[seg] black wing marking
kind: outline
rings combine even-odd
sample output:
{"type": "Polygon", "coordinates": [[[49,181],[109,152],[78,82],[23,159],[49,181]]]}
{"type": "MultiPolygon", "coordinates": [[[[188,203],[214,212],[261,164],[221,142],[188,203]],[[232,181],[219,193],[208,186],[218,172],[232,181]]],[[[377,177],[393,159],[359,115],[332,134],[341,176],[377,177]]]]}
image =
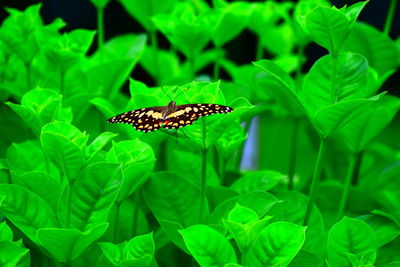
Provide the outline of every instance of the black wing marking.
{"type": "Polygon", "coordinates": [[[169,129],[175,129],[190,125],[196,121],[199,117],[208,116],[213,114],[224,113],[228,113],[234,110],[232,108],[227,106],[215,104],[187,104],[185,105],[180,105],[176,106],[174,110],[171,111],[167,114],[165,123],[163,127],[169,129]]]}
{"type": "Polygon", "coordinates": [[[146,133],[152,131],[158,130],[162,121],[162,112],[167,108],[164,106],[156,106],[158,107],[153,107],[138,109],[126,112],[113,117],[107,120],[111,123],[120,123],[131,124],[136,130],[145,132],[146,133]]]}

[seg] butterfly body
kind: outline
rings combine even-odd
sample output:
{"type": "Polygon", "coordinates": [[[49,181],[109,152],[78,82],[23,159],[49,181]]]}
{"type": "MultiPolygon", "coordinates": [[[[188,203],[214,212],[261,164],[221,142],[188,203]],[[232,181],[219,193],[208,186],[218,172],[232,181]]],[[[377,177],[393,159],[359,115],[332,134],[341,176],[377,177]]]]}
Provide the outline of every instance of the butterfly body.
{"type": "Polygon", "coordinates": [[[196,121],[200,117],[206,116],[219,113],[228,113],[234,110],[232,108],[227,106],[215,104],[193,104],[177,105],[173,100],[166,106],[160,106],[137,109],[123,113],[108,119],[108,122],[113,123],[119,123],[132,124],[135,129],[139,131],[148,132],[157,130],[162,127],[168,129],[175,129],[190,125],[196,121]]]}

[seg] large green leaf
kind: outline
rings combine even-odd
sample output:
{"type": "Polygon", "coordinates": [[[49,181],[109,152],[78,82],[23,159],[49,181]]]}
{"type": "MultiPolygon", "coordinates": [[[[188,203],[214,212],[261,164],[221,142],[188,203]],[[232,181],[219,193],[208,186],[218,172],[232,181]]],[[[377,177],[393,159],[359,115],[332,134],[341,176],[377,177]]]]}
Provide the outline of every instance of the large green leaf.
{"type": "Polygon", "coordinates": [[[38,230],[37,234],[37,238],[56,260],[62,262],[68,262],[76,258],[82,254],[91,244],[103,235],[108,226],[108,222],[103,224],[95,225],[91,228],[83,232],[76,229],[52,228],[43,228],[38,230]]]}
{"type": "Polygon", "coordinates": [[[103,132],[92,141],[88,146],[86,150],[86,157],[90,159],[94,158],[111,140],[117,136],[118,135],[110,132],[103,132]]]}
{"type": "MultiPolygon", "coordinates": [[[[7,222],[4,222],[0,223],[0,241],[13,241],[13,233],[11,229],[6,223],[7,222]]],[[[1,202],[0,204],[1,206],[1,202]]]]}
{"type": "Polygon", "coordinates": [[[36,231],[41,228],[48,227],[55,227],[57,224],[54,213],[46,202],[41,198],[27,189],[17,185],[1,184],[0,187],[0,198],[4,196],[4,200],[0,204],[0,211],[16,226],[36,244],[40,244],[36,236],[36,231]]]}
{"type": "Polygon", "coordinates": [[[107,159],[111,162],[114,162],[122,164],[122,170],[124,177],[118,199],[118,201],[121,201],[134,192],[147,180],[154,166],[155,158],[152,147],[138,139],[128,140],[114,143],[107,155],[107,159]]]}
{"type": "Polygon", "coordinates": [[[342,220],[334,225],[329,232],[327,247],[327,254],[328,264],[332,266],[342,267],[346,267],[350,266],[348,255],[352,254],[360,258],[368,251],[376,249],[376,242],[372,228],[366,223],[360,220],[344,217],[342,220]]]}
{"type": "Polygon", "coordinates": [[[354,119],[342,127],[338,133],[340,138],[353,152],[357,152],[363,150],[367,144],[385,128],[391,121],[400,107],[400,100],[396,97],[388,96],[384,96],[365,109],[354,119]]]}
{"type": "Polygon", "coordinates": [[[368,64],[365,58],[358,54],[346,53],[340,53],[334,60],[331,55],[327,55],[321,58],[314,64],[304,80],[303,89],[301,95],[309,113],[313,114],[321,108],[325,106],[346,100],[349,100],[368,97],[367,77],[368,75],[368,64]]]}
{"type": "MultiPolygon", "coordinates": [[[[154,174],[144,186],[144,197],[148,205],[160,224],[164,229],[171,240],[176,244],[182,248],[184,245],[182,240],[177,231],[179,229],[188,227],[199,222],[200,214],[200,189],[194,185],[185,178],[173,173],[162,172],[154,174]]],[[[208,206],[206,206],[204,211],[208,213],[208,206]]]]}
{"type": "MultiPolygon", "coordinates": [[[[72,226],[84,232],[92,228],[97,225],[107,222],[108,214],[118,195],[122,182],[122,175],[120,167],[118,164],[106,162],[98,162],[90,165],[86,167],[82,175],[72,187],[70,222],[72,226]]],[[[66,194],[63,194],[64,198],[61,205],[59,205],[59,219],[64,222],[67,210],[66,194]]]]}
{"type": "Polygon", "coordinates": [[[69,181],[77,178],[76,176],[79,170],[84,165],[86,143],[88,138],[85,133],[80,132],[77,128],[70,124],[62,122],[53,122],[45,125],[42,129],[40,138],[42,146],[48,156],[58,167],[63,174],[69,181]]]}
{"type": "Polygon", "coordinates": [[[391,40],[386,34],[367,24],[356,24],[350,34],[348,39],[344,45],[345,49],[362,55],[367,58],[368,64],[376,69],[380,75],[382,75],[395,69],[399,66],[400,62],[399,57],[399,52],[394,41],[391,40]]]}
{"type": "Polygon", "coordinates": [[[204,225],[194,225],[190,227],[183,230],[179,231],[183,237],[184,241],[190,252],[196,260],[201,266],[208,267],[222,267],[226,264],[231,263],[237,263],[237,259],[233,248],[227,239],[221,234],[212,228],[208,226],[204,225]]]}
{"type": "Polygon", "coordinates": [[[110,99],[115,98],[120,89],[129,76],[140,57],[144,48],[146,41],[146,35],[134,35],[130,34],[116,37],[107,42],[104,46],[102,50],[93,55],[89,62],[90,64],[87,71],[89,89],[92,93],[92,97],[99,96],[104,96],[110,99]]]}
{"type": "Polygon", "coordinates": [[[253,244],[250,249],[245,260],[245,266],[253,267],[276,266],[287,266],[300,250],[305,240],[305,227],[300,226],[289,222],[275,222],[264,228],[257,239],[253,244]]]}

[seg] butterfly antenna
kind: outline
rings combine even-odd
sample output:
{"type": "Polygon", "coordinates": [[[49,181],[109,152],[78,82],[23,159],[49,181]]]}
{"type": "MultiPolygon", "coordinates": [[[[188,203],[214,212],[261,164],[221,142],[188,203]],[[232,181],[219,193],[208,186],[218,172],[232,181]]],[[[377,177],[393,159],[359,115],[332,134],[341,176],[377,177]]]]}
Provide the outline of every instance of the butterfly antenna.
{"type": "Polygon", "coordinates": [[[172,99],[175,99],[181,95],[186,92],[191,88],[189,87],[188,86],[186,91],[182,90],[181,91],[178,95],[177,93],[179,88],[178,86],[177,89],[175,92],[174,98],[172,99]]]}
{"type": "Polygon", "coordinates": [[[160,87],[163,92],[170,100],[171,101],[173,101],[173,99],[171,99],[171,98],[168,94],[166,90],[165,91],[162,85],[161,87],[160,87]]]}

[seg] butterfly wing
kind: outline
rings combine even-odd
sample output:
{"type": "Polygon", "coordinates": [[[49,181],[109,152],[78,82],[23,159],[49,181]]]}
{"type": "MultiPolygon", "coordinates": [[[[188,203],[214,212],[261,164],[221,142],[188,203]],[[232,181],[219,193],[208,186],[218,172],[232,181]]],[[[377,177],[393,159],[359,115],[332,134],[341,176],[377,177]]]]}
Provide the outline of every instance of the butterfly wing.
{"type": "Polygon", "coordinates": [[[187,104],[185,105],[179,105],[177,106],[167,114],[165,123],[163,127],[169,129],[175,129],[190,125],[196,121],[199,117],[208,116],[213,114],[224,113],[228,113],[234,110],[232,108],[227,106],[215,104],[187,104]]]}
{"type": "Polygon", "coordinates": [[[158,107],[153,107],[138,109],[130,111],[120,114],[108,119],[108,122],[113,123],[120,123],[131,124],[136,130],[146,132],[154,131],[159,129],[161,125],[162,119],[162,112],[167,108],[164,106],[156,106],[158,107]]]}

